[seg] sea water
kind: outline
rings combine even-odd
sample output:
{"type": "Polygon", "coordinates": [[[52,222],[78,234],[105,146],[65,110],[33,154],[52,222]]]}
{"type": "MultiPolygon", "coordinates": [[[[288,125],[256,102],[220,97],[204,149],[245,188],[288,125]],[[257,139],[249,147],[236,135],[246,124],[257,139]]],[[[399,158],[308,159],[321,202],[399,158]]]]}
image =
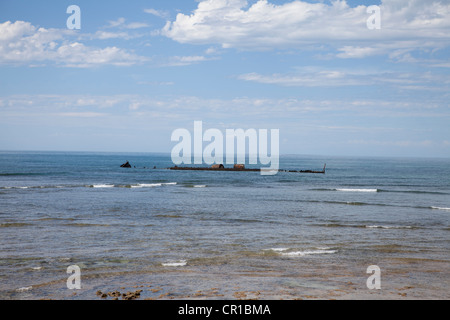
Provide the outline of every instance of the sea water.
{"type": "Polygon", "coordinates": [[[169,154],[52,152],[5,152],[0,153],[0,299],[97,299],[96,291],[143,288],[142,298],[267,298],[271,299],[324,298],[417,298],[448,299],[450,266],[450,159],[365,158],[285,155],[280,157],[280,170],[320,170],[327,163],[326,174],[282,172],[272,176],[263,176],[256,172],[176,171],[166,169],[173,165],[169,154]],[[367,268],[375,264],[381,269],[381,290],[371,290],[366,286],[367,268]],[[67,289],[67,267],[77,265],[81,271],[81,290],[67,289]],[[120,168],[125,161],[129,161],[133,168],[120,168]]]}

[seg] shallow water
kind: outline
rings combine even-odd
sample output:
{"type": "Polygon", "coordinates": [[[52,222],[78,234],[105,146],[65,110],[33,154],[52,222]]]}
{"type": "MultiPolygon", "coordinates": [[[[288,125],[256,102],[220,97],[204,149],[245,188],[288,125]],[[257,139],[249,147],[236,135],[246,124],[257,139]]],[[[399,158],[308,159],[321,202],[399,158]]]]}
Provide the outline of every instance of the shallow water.
{"type": "Polygon", "coordinates": [[[286,299],[307,298],[449,298],[450,159],[404,159],[285,156],[280,159],[280,169],[319,170],[327,163],[327,174],[317,174],[281,172],[273,176],[262,176],[257,172],[172,171],[163,169],[172,166],[169,155],[158,154],[57,153],[43,152],[0,152],[0,162],[9,165],[0,167],[0,299],[15,299],[96,299],[95,290],[111,290],[142,286],[142,298],[282,298],[286,299]],[[68,290],[66,268],[77,264],[81,270],[82,290],[68,290]],[[382,290],[368,290],[366,268],[377,264],[381,270],[382,290]],[[127,160],[136,168],[127,169],[118,167],[127,160]]]}

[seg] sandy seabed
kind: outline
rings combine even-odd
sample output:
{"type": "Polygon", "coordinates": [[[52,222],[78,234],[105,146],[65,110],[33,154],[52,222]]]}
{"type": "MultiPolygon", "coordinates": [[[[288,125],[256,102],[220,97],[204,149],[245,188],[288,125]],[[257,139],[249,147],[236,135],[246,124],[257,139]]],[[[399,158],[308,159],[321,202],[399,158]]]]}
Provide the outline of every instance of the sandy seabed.
{"type": "Polygon", "coordinates": [[[448,265],[447,261],[432,261],[415,265],[412,261],[398,261],[397,265],[382,273],[380,279],[381,289],[368,289],[367,282],[370,275],[364,269],[358,274],[344,268],[326,271],[320,268],[307,270],[296,270],[289,273],[281,273],[275,270],[242,270],[225,273],[218,266],[212,267],[181,266],[149,271],[134,271],[91,273],[84,274],[81,278],[81,289],[67,289],[67,277],[17,290],[10,295],[9,299],[28,300],[50,299],[57,300],[223,300],[396,300],[404,299],[415,300],[450,300],[448,265]]]}

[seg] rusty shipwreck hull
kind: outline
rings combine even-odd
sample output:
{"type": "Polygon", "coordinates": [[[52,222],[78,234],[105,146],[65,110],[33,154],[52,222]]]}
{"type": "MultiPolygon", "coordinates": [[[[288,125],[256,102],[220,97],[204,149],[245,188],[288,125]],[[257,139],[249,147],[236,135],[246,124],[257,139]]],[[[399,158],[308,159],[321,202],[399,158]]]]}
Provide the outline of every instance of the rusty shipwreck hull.
{"type": "MultiPolygon", "coordinates": [[[[233,168],[227,168],[222,165],[214,165],[211,167],[180,167],[176,166],[168,168],[168,169],[173,170],[180,170],[203,171],[226,171],[249,172],[261,172],[259,171],[264,170],[267,168],[244,168],[246,167],[239,165],[240,166],[235,165],[233,168]]],[[[285,172],[302,173],[325,174],[326,172],[326,163],[323,168],[324,169],[320,171],[310,170],[290,170],[278,169],[278,172],[285,172]]]]}

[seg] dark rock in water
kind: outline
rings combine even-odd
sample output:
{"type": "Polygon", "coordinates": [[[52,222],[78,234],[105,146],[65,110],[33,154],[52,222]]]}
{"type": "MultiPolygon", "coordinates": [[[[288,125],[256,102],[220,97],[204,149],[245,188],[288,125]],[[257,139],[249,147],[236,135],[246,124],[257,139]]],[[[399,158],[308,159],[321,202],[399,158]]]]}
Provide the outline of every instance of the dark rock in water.
{"type": "Polygon", "coordinates": [[[120,167],[125,168],[131,168],[131,166],[129,162],[127,160],[127,162],[121,165],[120,167]]]}

